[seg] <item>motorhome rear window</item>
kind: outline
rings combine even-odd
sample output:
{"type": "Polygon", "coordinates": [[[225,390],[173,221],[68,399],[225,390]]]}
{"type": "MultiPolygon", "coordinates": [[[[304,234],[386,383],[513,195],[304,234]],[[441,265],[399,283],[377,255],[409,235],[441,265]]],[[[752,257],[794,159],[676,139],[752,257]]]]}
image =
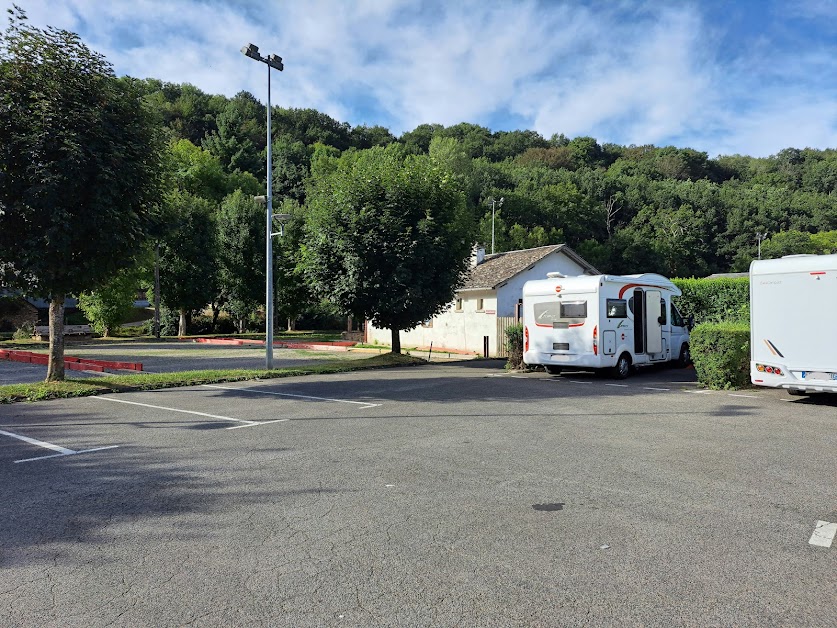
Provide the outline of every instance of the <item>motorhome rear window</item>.
{"type": "Polygon", "coordinates": [[[560,307],[561,318],[587,318],[587,301],[575,301],[573,302],[561,302],[560,307]]]}
{"type": "Polygon", "coordinates": [[[545,303],[534,303],[534,312],[536,323],[543,325],[549,325],[557,321],[561,318],[559,303],[555,302],[549,302],[545,303]]]}
{"type": "Polygon", "coordinates": [[[627,301],[624,299],[607,299],[606,304],[607,318],[627,318],[627,301]]]}

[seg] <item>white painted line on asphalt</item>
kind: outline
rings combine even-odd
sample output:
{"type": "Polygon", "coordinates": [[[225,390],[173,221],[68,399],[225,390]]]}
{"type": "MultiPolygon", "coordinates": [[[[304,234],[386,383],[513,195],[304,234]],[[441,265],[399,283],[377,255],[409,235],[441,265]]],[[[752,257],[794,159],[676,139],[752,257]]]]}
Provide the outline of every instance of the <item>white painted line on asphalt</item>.
{"type": "Polygon", "coordinates": [[[529,378],[525,376],[521,376],[511,375],[510,378],[525,379],[529,379],[529,378]]]}
{"type": "Polygon", "coordinates": [[[565,380],[571,383],[582,384],[592,384],[593,382],[588,381],[572,380],[565,380]]]}
{"type": "Polygon", "coordinates": [[[644,390],[663,391],[668,391],[671,389],[667,388],[661,388],[647,387],[643,387],[644,390]]]}
{"type": "Polygon", "coordinates": [[[606,383],[605,386],[618,387],[625,388],[630,387],[626,384],[620,384],[606,383]]]}
{"type": "Polygon", "coordinates": [[[692,394],[712,394],[712,391],[704,390],[684,390],[683,392],[689,393],[692,394]]]}
{"type": "Polygon", "coordinates": [[[93,452],[118,448],[118,444],[113,446],[108,446],[76,451],[72,451],[68,453],[61,453],[38,457],[13,461],[17,464],[18,463],[28,462],[73,455],[78,455],[93,452]]]}
{"type": "Polygon", "coordinates": [[[833,523],[819,520],[816,524],[815,529],[809,541],[809,544],[828,548],[831,547],[832,542],[837,532],[837,523],[833,523]]]}
{"type": "Polygon", "coordinates": [[[280,419],[276,420],[252,422],[248,424],[232,426],[224,429],[230,430],[239,429],[257,426],[274,423],[283,422],[289,421],[289,419],[280,419]]]}
{"type": "Polygon", "coordinates": [[[202,385],[205,387],[219,389],[232,390],[240,392],[246,392],[256,394],[263,394],[315,400],[359,405],[363,409],[377,407],[383,404],[375,404],[367,402],[361,402],[350,400],[339,399],[287,393],[282,393],[270,391],[254,390],[245,388],[221,386],[217,385],[202,385]]]}
{"type": "Polygon", "coordinates": [[[0,434],[8,436],[34,445],[54,451],[59,452],[59,455],[67,455],[77,453],[73,450],[56,445],[43,441],[9,432],[0,430],[0,434]]]}
{"type": "Polygon", "coordinates": [[[733,397],[752,398],[757,398],[759,397],[755,395],[737,394],[733,394],[731,393],[727,395],[733,397]]]}
{"type": "Polygon", "coordinates": [[[247,424],[255,424],[257,422],[216,415],[200,412],[180,409],[130,401],[98,396],[94,396],[90,399],[95,399],[133,405],[150,408],[195,415],[222,420],[247,424]]]}

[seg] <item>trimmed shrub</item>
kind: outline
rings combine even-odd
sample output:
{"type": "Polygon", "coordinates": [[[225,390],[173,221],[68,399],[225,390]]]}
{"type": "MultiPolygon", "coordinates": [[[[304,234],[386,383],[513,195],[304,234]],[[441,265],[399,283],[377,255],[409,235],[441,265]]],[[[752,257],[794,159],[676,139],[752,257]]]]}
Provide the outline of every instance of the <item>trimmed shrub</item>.
{"type": "Polygon", "coordinates": [[[691,331],[691,353],[699,382],[713,389],[727,389],[738,388],[749,385],[750,337],[749,325],[727,322],[725,323],[704,323],[697,326],[691,331]]]}
{"type": "Polygon", "coordinates": [[[523,359],[523,324],[517,324],[509,327],[505,330],[505,341],[508,358],[506,368],[515,370],[524,368],[523,359]]]}
{"type": "Polygon", "coordinates": [[[674,301],[678,308],[684,316],[694,315],[696,323],[729,321],[744,323],[749,322],[749,277],[739,278],[693,279],[672,279],[673,283],[683,292],[682,296],[676,297],[674,301]]]}

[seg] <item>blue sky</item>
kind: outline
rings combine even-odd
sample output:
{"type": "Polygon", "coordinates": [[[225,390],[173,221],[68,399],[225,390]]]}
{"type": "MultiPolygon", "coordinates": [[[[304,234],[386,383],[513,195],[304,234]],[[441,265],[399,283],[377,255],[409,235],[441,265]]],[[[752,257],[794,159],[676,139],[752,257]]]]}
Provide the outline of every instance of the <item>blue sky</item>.
{"type": "Polygon", "coordinates": [[[556,133],[593,136],[601,142],[687,146],[715,155],[738,153],[764,157],[787,147],[837,148],[837,0],[707,0],[513,1],[299,0],[18,0],[36,26],[50,25],[78,32],[87,44],[108,57],[117,73],[193,84],[205,91],[229,96],[246,89],[266,101],[266,67],[244,57],[238,50],[249,41],[284,58],[285,72],[274,76],[272,102],[282,106],[315,108],[350,124],[384,125],[397,135],[422,123],[455,124],[466,120],[495,130],[534,129],[547,138],[556,133]]]}

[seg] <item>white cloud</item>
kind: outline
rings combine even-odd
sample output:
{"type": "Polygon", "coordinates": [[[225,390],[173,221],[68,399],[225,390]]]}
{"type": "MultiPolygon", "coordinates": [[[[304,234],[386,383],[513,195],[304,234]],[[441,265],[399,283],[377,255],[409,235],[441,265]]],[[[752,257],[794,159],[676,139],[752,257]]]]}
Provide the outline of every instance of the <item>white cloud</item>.
{"type": "MultiPolygon", "coordinates": [[[[548,137],[553,133],[594,136],[601,141],[688,145],[711,154],[735,152],[763,155],[790,145],[834,146],[836,138],[834,77],[837,71],[833,46],[799,44],[791,55],[768,37],[734,40],[735,50],[719,50],[726,24],[710,17],[700,2],[669,3],[637,0],[617,2],[481,2],[477,0],[417,3],[406,0],[313,0],[308,2],[240,3],[200,0],[28,0],[25,6],[33,24],[50,24],[79,32],[87,43],[111,59],[118,73],[194,84],[206,92],[229,95],[248,89],[263,101],[266,93],[266,68],[243,57],[238,49],[248,41],[285,58],[285,73],[274,75],[273,103],[285,106],[312,107],[352,124],[384,124],[397,134],[429,121],[449,125],[464,121],[485,124],[504,112],[548,137]]],[[[819,15],[834,4],[816,0],[804,0],[805,15],[819,15]]]]}

